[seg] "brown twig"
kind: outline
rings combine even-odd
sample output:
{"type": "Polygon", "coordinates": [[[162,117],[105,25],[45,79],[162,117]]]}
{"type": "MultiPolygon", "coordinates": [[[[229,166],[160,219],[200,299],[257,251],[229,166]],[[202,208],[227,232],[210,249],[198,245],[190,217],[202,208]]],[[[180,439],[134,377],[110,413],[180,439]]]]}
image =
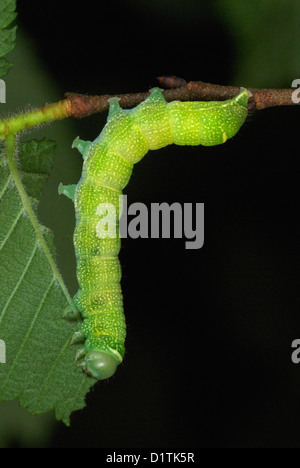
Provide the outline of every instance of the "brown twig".
{"type": "MultiPolygon", "coordinates": [[[[174,100],[187,101],[204,100],[202,101],[215,100],[224,100],[229,99],[237,95],[240,91],[240,87],[226,86],[200,82],[189,82],[185,84],[181,78],[171,77],[158,77],[161,84],[170,88],[163,91],[165,99],[169,102],[174,100]],[[180,87],[175,87],[179,84],[180,87]]],[[[275,89],[247,88],[252,94],[249,100],[248,107],[249,110],[261,110],[269,107],[278,106],[295,105],[292,99],[293,88],[285,89],[275,89]]],[[[92,114],[106,110],[109,106],[108,99],[117,95],[108,95],[95,96],[72,93],[66,93],[66,97],[70,107],[70,115],[76,118],[82,118],[92,114]]],[[[119,101],[121,108],[132,108],[143,101],[149,96],[149,92],[143,92],[141,93],[119,94],[120,101],[119,101]]]]}

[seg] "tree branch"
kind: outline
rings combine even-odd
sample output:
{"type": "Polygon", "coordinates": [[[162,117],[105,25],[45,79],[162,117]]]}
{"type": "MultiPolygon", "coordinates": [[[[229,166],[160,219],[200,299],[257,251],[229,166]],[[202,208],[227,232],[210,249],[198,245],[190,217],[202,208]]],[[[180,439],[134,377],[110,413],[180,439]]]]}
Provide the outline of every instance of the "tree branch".
{"type": "MultiPolygon", "coordinates": [[[[200,81],[196,82],[191,81],[187,83],[182,79],[177,77],[163,77],[158,78],[159,83],[165,87],[170,88],[163,91],[165,99],[169,102],[174,100],[187,101],[204,100],[202,101],[217,100],[227,100],[237,95],[240,91],[240,87],[227,86],[205,83],[200,81]]],[[[249,100],[248,107],[249,110],[261,110],[270,107],[276,106],[297,105],[292,100],[292,94],[295,90],[293,88],[281,89],[247,88],[252,94],[249,100]]],[[[107,95],[95,96],[72,93],[66,93],[65,95],[69,103],[71,111],[71,115],[76,118],[82,118],[92,114],[106,110],[109,106],[108,99],[116,95],[107,95]]],[[[141,92],[143,93],[118,94],[120,106],[124,108],[132,108],[143,101],[149,96],[149,92],[141,92]]]]}
{"type": "MultiPolygon", "coordinates": [[[[74,93],[65,93],[66,99],[60,101],[52,104],[47,104],[37,109],[0,120],[0,140],[4,140],[7,135],[17,134],[22,131],[45,123],[70,117],[81,118],[107,110],[109,106],[108,99],[112,97],[119,97],[121,107],[126,108],[132,108],[143,101],[149,96],[149,92],[124,94],[92,96],[74,93]]],[[[239,94],[241,87],[225,86],[200,82],[192,82],[187,83],[182,79],[174,76],[168,77],[163,76],[158,78],[159,83],[163,86],[169,88],[162,91],[167,102],[176,100],[185,101],[196,101],[227,100],[239,94]]],[[[271,89],[247,88],[252,94],[247,105],[249,110],[261,110],[269,107],[276,106],[296,105],[298,103],[293,102],[292,95],[295,89],[291,88],[287,89],[271,89]]]]}

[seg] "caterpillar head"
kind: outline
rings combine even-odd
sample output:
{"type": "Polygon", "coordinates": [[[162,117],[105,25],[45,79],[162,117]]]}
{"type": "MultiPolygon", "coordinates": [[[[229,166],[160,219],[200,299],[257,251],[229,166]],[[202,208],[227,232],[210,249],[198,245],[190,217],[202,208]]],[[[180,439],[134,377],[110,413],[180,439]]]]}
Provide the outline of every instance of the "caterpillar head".
{"type": "Polygon", "coordinates": [[[110,354],[100,351],[95,350],[87,353],[84,360],[81,365],[84,373],[85,373],[89,376],[94,378],[98,380],[103,380],[108,378],[112,376],[116,371],[119,361],[115,357],[110,354]]]}

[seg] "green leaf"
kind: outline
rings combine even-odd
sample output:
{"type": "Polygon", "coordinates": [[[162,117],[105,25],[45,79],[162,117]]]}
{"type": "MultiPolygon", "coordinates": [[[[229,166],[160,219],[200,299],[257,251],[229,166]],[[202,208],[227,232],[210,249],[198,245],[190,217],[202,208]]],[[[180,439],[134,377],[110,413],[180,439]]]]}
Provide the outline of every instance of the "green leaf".
{"type": "Polygon", "coordinates": [[[10,69],[11,69],[13,65],[3,58],[1,58],[0,61],[0,77],[2,77],[7,74],[10,69]]]}
{"type": "Polygon", "coordinates": [[[16,18],[17,14],[15,11],[16,7],[16,0],[1,0],[0,3],[0,27],[1,29],[6,27],[10,25],[16,18]]]}
{"type": "Polygon", "coordinates": [[[16,27],[15,27],[11,29],[6,29],[0,30],[0,57],[4,56],[13,50],[15,46],[16,36],[16,27]]]}
{"type": "Polygon", "coordinates": [[[17,15],[15,11],[16,5],[16,0],[0,0],[0,78],[7,74],[12,65],[3,58],[6,55],[14,49],[16,44],[16,27],[6,29],[15,19],[17,15]]]}
{"type": "Polygon", "coordinates": [[[55,144],[48,140],[30,141],[20,145],[19,160],[20,180],[4,156],[0,155],[0,339],[6,343],[6,363],[0,363],[0,400],[19,399],[21,406],[27,409],[34,415],[55,409],[57,419],[69,424],[70,413],[83,407],[85,395],[95,381],[85,376],[75,364],[76,346],[70,346],[71,337],[81,324],[62,319],[63,310],[70,304],[70,298],[53,261],[55,254],[52,234],[48,229],[33,221],[26,200],[32,208],[35,216],[39,198],[45,183],[49,176],[55,144]],[[24,187],[26,191],[26,198],[21,194],[24,187]]]}

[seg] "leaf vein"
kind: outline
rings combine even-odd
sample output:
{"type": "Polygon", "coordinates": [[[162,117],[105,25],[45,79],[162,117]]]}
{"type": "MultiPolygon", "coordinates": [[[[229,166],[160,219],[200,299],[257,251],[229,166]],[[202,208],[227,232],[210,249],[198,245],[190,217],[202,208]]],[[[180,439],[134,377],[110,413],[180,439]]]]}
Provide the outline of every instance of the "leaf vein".
{"type": "Polygon", "coordinates": [[[8,187],[11,180],[11,175],[10,173],[5,183],[1,192],[0,193],[0,201],[5,192],[8,187]]]}
{"type": "Polygon", "coordinates": [[[0,251],[1,251],[7,241],[15,228],[23,212],[24,212],[23,207],[22,207],[17,216],[15,220],[7,234],[2,242],[1,241],[0,247],[0,251]]]}
{"type": "Polygon", "coordinates": [[[29,268],[30,265],[37,250],[38,245],[38,241],[36,241],[36,242],[31,253],[24,270],[23,271],[18,281],[17,282],[15,287],[8,299],[0,315],[0,323],[1,323],[3,319],[9,305],[14,296],[18,289],[29,268]]]}
{"type": "Polygon", "coordinates": [[[20,355],[26,343],[34,325],[36,320],[38,317],[40,312],[53,285],[55,280],[55,279],[54,275],[50,283],[50,284],[45,292],[35,313],[29,325],[29,327],[23,340],[20,346],[18,351],[16,352],[15,357],[13,361],[9,371],[6,377],[2,387],[2,391],[7,384],[12,373],[14,369],[20,355]]]}
{"type": "Polygon", "coordinates": [[[47,387],[47,381],[49,380],[61,358],[61,355],[65,352],[66,348],[70,345],[71,337],[71,336],[66,340],[57,356],[47,374],[40,388],[36,401],[36,408],[38,407],[38,403],[47,387]]]}

